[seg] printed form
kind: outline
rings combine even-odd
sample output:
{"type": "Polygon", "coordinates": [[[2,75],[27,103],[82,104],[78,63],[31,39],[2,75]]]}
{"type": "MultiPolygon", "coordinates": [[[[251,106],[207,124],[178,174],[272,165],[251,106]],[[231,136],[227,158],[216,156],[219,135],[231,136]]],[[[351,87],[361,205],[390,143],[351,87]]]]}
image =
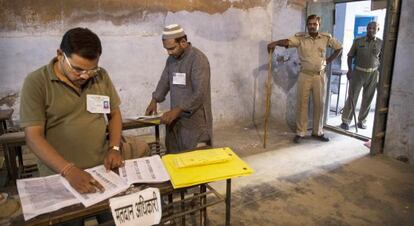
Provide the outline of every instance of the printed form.
{"type": "Polygon", "coordinates": [[[155,155],[149,157],[139,158],[125,161],[124,167],[121,167],[119,170],[120,177],[124,179],[128,184],[139,183],[156,183],[168,181],[170,180],[170,178],[159,155],[155,155]]]}
{"type": "Polygon", "coordinates": [[[51,212],[59,209],[64,207],[79,203],[79,200],[65,187],[61,181],[61,176],[57,174],[51,176],[17,180],[17,186],[20,199],[23,211],[24,218],[26,221],[32,218],[41,214],[51,212]]]}
{"type": "Polygon", "coordinates": [[[109,198],[117,194],[126,190],[130,185],[124,180],[120,178],[117,174],[112,171],[107,171],[103,165],[102,165],[84,170],[92,175],[91,176],[101,184],[105,188],[105,192],[99,192],[83,194],[78,193],[67,181],[66,179],[62,178],[61,179],[66,188],[72,192],[81,202],[85,207],[88,207],[99,202],[109,198]]]}

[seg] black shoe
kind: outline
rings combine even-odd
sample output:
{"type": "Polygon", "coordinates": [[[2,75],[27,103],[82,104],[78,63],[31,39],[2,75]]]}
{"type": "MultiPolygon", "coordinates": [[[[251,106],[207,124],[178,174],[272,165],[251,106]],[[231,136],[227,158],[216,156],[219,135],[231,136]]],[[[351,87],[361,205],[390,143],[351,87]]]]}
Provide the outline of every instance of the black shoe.
{"type": "Polygon", "coordinates": [[[318,140],[323,142],[327,142],[331,140],[323,134],[321,135],[313,135],[311,136],[318,140]]]}
{"type": "Polygon", "coordinates": [[[293,140],[293,142],[297,144],[301,143],[301,141],[304,137],[297,135],[296,135],[293,140]]]}
{"type": "Polygon", "coordinates": [[[344,129],[345,130],[349,130],[349,125],[348,124],[343,122],[340,126],[340,128],[344,129]]]}
{"type": "Polygon", "coordinates": [[[364,123],[360,122],[358,122],[357,125],[358,128],[362,129],[366,129],[367,127],[364,123]]]}

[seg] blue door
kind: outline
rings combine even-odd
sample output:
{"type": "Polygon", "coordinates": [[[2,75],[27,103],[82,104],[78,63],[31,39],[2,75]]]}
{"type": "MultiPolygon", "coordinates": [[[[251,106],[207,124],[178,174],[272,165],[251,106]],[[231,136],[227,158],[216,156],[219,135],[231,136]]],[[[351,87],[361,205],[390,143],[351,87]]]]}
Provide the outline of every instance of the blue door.
{"type": "Polygon", "coordinates": [[[375,16],[355,16],[354,33],[354,38],[355,38],[367,35],[366,34],[366,28],[369,22],[377,20],[375,16]]]}

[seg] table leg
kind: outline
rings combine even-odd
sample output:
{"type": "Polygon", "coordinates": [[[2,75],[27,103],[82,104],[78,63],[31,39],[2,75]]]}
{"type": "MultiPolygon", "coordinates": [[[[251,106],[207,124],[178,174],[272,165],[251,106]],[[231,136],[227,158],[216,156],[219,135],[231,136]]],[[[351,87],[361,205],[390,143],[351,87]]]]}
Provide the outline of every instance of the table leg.
{"type": "Polygon", "coordinates": [[[231,179],[227,179],[226,182],[226,220],[225,224],[226,226],[230,226],[231,210],[231,179]]]}
{"type": "MultiPolygon", "coordinates": [[[[207,189],[206,188],[206,184],[201,184],[200,187],[200,194],[204,194],[204,195],[200,197],[200,206],[202,206],[206,204],[207,195],[206,193],[207,189]]],[[[200,226],[202,226],[206,225],[207,219],[207,208],[205,207],[200,210],[200,226]]]]}
{"type": "Polygon", "coordinates": [[[23,146],[16,146],[15,145],[14,150],[16,154],[16,156],[18,160],[19,165],[18,166],[18,178],[22,178],[21,177],[24,172],[24,168],[22,152],[23,152],[22,147],[23,146]]]}
{"type": "Polygon", "coordinates": [[[13,181],[11,182],[15,183],[17,178],[17,173],[16,156],[15,150],[12,150],[13,147],[11,147],[8,145],[3,145],[5,160],[6,166],[8,173],[9,181],[13,181]]]}
{"type": "Polygon", "coordinates": [[[10,160],[9,153],[7,149],[7,145],[3,145],[4,159],[5,161],[4,162],[6,167],[7,173],[7,177],[8,177],[6,181],[6,185],[7,183],[11,178],[12,177],[11,172],[10,160]]]}
{"type": "Polygon", "coordinates": [[[155,128],[155,134],[156,146],[157,144],[156,149],[157,153],[160,153],[161,148],[160,141],[160,134],[159,125],[156,125],[155,128]]]}
{"type": "MultiPolygon", "coordinates": [[[[173,215],[174,213],[174,206],[172,205],[173,203],[173,193],[169,193],[171,194],[168,194],[168,204],[171,204],[167,211],[168,211],[168,215],[171,215],[169,214],[173,215]]],[[[171,220],[171,225],[175,225],[175,220],[173,217],[171,220]]]]}
{"type": "Polygon", "coordinates": [[[155,138],[157,143],[159,143],[160,139],[160,136],[159,125],[156,125],[155,128],[155,138]]]}
{"type": "MultiPolygon", "coordinates": [[[[183,190],[180,190],[181,200],[181,212],[185,212],[185,190],[181,189],[183,190]]],[[[180,226],[181,225],[185,226],[186,221],[186,217],[184,214],[181,218],[181,222],[180,226]]]]}
{"type": "Polygon", "coordinates": [[[0,135],[6,133],[7,133],[7,122],[4,120],[1,121],[0,135]]]}

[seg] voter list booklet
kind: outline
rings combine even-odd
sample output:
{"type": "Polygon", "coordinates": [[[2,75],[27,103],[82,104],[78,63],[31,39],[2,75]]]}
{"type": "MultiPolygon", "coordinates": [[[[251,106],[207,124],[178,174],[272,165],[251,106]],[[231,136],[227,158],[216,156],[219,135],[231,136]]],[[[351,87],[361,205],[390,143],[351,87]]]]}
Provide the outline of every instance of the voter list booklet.
{"type": "Polygon", "coordinates": [[[170,178],[159,155],[153,155],[153,156],[134,159],[129,160],[125,160],[125,164],[119,170],[120,177],[124,179],[128,184],[139,183],[156,183],[168,181],[170,180],[170,178]]]}
{"type": "Polygon", "coordinates": [[[73,205],[79,203],[79,200],[65,187],[61,181],[61,177],[58,173],[50,176],[25,179],[21,179],[17,180],[17,187],[21,203],[24,218],[26,221],[41,214],[48,213],[62,208],[68,206],[73,205]]]}
{"type": "Polygon", "coordinates": [[[99,202],[109,198],[117,194],[126,190],[130,185],[118,175],[112,171],[107,171],[103,165],[102,165],[84,170],[92,175],[91,176],[101,184],[105,189],[105,191],[92,193],[82,194],[78,193],[67,181],[66,179],[62,178],[62,181],[66,188],[73,193],[78,200],[86,207],[88,207],[99,202]]]}

